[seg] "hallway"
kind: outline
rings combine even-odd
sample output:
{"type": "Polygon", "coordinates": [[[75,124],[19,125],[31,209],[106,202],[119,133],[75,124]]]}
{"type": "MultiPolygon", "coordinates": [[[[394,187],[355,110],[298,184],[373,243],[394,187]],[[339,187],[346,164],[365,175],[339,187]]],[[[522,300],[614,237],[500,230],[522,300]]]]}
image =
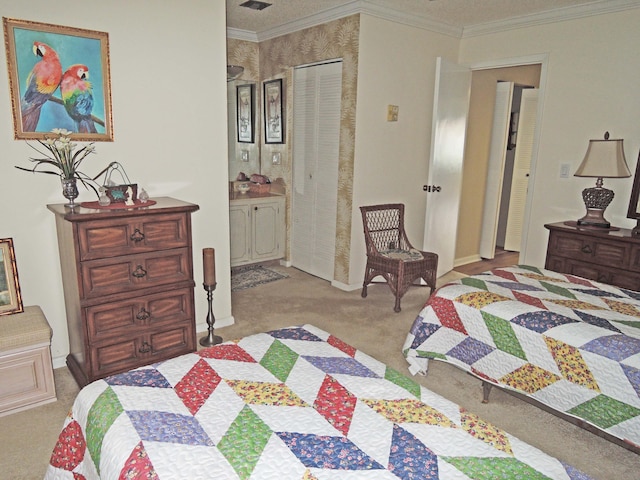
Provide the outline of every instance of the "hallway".
{"type": "Polygon", "coordinates": [[[468,264],[459,266],[454,268],[454,271],[468,275],[472,275],[492,269],[492,268],[503,267],[517,264],[519,259],[519,252],[506,251],[498,248],[495,255],[494,259],[486,259],[468,264]]]}

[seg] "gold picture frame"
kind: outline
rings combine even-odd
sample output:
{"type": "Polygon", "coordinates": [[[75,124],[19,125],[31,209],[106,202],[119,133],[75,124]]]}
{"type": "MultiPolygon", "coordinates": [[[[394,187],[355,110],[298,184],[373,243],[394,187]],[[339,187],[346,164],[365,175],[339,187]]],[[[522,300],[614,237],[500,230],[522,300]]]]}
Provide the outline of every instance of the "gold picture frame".
{"type": "Polygon", "coordinates": [[[91,141],[113,141],[108,33],[3,17],[3,22],[10,92],[12,104],[15,139],[42,140],[54,129],[65,129],[72,132],[72,140],[91,141]]]}
{"type": "Polygon", "coordinates": [[[14,248],[12,238],[0,239],[0,315],[4,315],[16,313],[20,313],[24,311],[18,277],[14,248]]]}

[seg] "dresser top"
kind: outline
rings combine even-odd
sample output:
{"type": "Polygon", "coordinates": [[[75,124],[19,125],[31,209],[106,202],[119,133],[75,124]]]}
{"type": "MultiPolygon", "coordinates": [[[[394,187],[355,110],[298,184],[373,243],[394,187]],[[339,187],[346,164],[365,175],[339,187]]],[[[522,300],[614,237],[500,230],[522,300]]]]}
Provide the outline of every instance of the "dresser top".
{"type": "Polygon", "coordinates": [[[578,226],[575,221],[568,221],[566,222],[562,222],[547,224],[544,227],[550,230],[561,231],[602,238],[621,239],[629,241],[636,241],[640,242],[640,236],[634,235],[633,234],[631,229],[621,228],[615,227],[610,229],[586,226],[578,226]]]}
{"type": "Polygon", "coordinates": [[[48,209],[58,216],[64,217],[67,221],[85,221],[98,219],[107,217],[111,218],[116,217],[136,216],[148,214],[173,213],[193,212],[199,209],[198,205],[169,197],[154,197],[149,200],[156,202],[154,205],[132,208],[123,206],[123,208],[87,208],[79,206],[72,209],[62,204],[51,204],[47,205],[48,209]]]}

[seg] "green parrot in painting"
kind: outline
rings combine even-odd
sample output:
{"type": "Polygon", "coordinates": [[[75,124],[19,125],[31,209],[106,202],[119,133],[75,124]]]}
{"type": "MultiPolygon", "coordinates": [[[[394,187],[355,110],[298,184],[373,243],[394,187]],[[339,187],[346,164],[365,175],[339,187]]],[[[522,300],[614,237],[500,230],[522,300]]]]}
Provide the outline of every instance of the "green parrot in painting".
{"type": "Polygon", "coordinates": [[[87,66],[80,64],[76,64],[71,66],[64,72],[60,85],[63,103],[68,114],[74,121],[76,125],[76,129],[78,133],[97,133],[96,127],[92,117],[92,111],[94,103],[92,85],[88,80],[89,72],[87,66]]]}

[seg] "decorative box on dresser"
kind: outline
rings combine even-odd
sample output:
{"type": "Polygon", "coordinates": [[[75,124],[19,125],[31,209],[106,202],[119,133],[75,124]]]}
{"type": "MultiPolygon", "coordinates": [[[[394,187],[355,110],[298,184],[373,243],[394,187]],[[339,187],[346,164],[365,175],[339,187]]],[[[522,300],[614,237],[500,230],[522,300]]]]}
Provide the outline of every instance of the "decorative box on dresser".
{"type": "Polygon", "coordinates": [[[167,197],[153,198],[156,203],[147,207],[128,209],[96,209],[76,207],[73,211],[61,204],[47,206],[55,214],[65,301],[70,352],[66,364],[80,386],[103,377],[196,350],[193,263],[191,231],[191,214],[200,208],[196,205],[167,197]]]}
{"type": "Polygon", "coordinates": [[[566,273],[636,291],[640,291],[640,237],[633,236],[630,229],[619,228],[607,229],[592,227],[580,227],[574,222],[562,222],[544,225],[550,231],[548,244],[545,268],[561,273],[566,273]]]}

